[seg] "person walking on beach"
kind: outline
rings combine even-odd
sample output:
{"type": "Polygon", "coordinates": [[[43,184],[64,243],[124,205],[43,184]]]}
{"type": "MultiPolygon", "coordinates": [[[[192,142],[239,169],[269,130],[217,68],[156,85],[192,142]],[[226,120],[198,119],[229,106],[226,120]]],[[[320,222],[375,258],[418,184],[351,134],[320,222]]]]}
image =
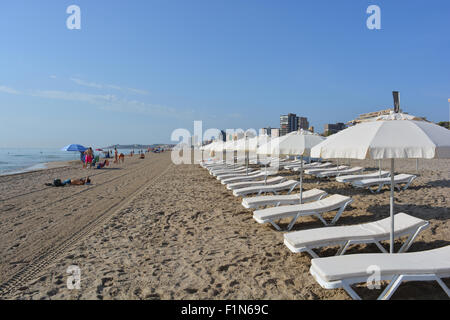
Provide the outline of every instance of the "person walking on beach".
{"type": "Polygon", "coordinates": [[[114,154],[115,158],[114,163],[118,163],[118,152],[116,146],[114,149],[114,154]]]}

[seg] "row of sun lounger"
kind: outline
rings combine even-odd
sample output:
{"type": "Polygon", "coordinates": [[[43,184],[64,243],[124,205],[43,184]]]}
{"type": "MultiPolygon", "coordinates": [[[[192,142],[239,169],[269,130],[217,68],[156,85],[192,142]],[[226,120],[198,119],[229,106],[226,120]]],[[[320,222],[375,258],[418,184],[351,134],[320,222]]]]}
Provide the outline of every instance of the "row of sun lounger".
{"type": "MultiPolygon", "coordinates": [[[[233,180],[225,183],[235,196],[258,195],[243,198],[242,205],[246,208],[256,209],[252,217],[259,223],[269,223],[278,230],[282,230],[278,221],[287,218],[291,219],[286,229],[291,230],[296,221],[303,216],[315,216],[327,227],[310,230],[304,230],[284,234],[284,243],[289,250],[295,253],[306,252],[312,256],[310,272],[320,286],[326,289],[343,288],[354,300],[361,297],[350,287],[354,284],[367,282],[369,269],[375,265],[379,269],[381,280],[391,280],[378,299],[389,299],[403,281],[437,281],[450,298],[450,291],[442,279],[450,276],[450,246],[423,252],[405,253],[420,233],[430,225],[427,221],[413,217],[405,213],[398,213],[395,217],[394,238],[408,237],[397,254],[388,254],[380,242],[390,239],[390,218],[358,225],[329,227],[337,222],[347,206],[353,201],[350,197],[336,194],[330,196],[324,191],[315,189],[303,192],[303,201],[301,205],[299,193],[291,194],[298,185],[297,181],[277,177],[267,180],[267,174],[254,174],[255,180],[248,177],[243,180],[233,180]],[[351,245],[363,244],[374,243],[380,250],[382,254],[362,254],[343,256],[351,245]],[[320,258],[314,250],[335,246],[339,246],[335,257],[320,258]],[[329,223],[323,218],[323,214],[336,211],[333,219],[329,223]],[[277,195],[282,191],[288,191],[288,195],[277,195]],[[281,179],[285,179],[281,183],[277,183],[281,179]],[[273,195],[263,195],[271,192],[273,195]]],[[[375,186],[379,188],[374,192],[379,192],[383,186],[391,183],[390,173],[385,171],[367,174],[347,175],[351,172],[362,172],[363,168],[357,168],[322,166],[328,170],[311,169],[321,164],[314,164],[308,173],[320,177],[328,177],[337,175],[336,180],[343,183],[351,183],[354,187],[369,188],[375,186]],[[345,175],[339,174],[345,171],[345,175]]],[[[394,181],[397,188],[403,183],[405,190],[417,176],[401,174],[394,177],[394,181]]],[[[283,166],[295,171],[299,170],[296,163],[283,166]]],[[[236,170],[228,167],[223,170],[236,174],[236,170]]]]}

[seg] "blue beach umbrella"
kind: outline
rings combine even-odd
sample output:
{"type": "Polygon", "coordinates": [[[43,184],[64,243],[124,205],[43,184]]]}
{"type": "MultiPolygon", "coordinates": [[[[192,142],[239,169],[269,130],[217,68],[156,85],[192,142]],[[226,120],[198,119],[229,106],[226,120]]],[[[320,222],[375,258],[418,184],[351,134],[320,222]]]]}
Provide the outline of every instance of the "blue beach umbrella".
{"type": "Polygon", "coordinates": [[[67,146],[66,146],[60,150],[65,151],[74,151],[83,152],[87,150],[87,148],[81,145],[77,144],[71,144],[67,146]]]}

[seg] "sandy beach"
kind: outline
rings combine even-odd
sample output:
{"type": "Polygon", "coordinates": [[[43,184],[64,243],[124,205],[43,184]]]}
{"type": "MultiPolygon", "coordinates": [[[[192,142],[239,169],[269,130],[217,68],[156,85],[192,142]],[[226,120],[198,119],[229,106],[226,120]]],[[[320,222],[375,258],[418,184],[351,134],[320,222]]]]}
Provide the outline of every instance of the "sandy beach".
{"type": "MultiPolygon", "coordinates": [[[[292,253],[283,245],[283,232],[279,232],[269,225],[260,225],[253,220],[252,211],[242,208],[241,198],[237,198],[199,165],[173,165],[170,160],[170,153],[148,155],[145,160],[127,157],[124,165],[116,165],[104,170],[82,170],[79,164],[16,175],[0,177],[0,297],[4,299],[294,299],[351,299],[343,290],[326,290],[321,288],[309,273],[310,255],[292,253]],[[93,183],[91,186],[72,186],[61,188],[44,187],[44,183],[57,178],[66,179],[84,177],[88,171],[93,183]],[[69,290],[66,284],[68,276],[66,270],[71,264],[81,268],[81,290],[69,290]]],[[[396,212],[403,212],[430,221],[430,227],[420,234],[409,251],[420,251],[450,245],[450,224],[448,218],[450,187],[449,178],[450,160],[420,160],[418,173],[414,160],[396,162],[396,172],[418,174],[417,178],[408,190],[395,193],[396,212]]],[[[333,194],[350,195],[354,200],[338,222],[339,226],[375,221],[389,216],[389,192],[386,186],[380,194],[375,194],[330,180],[317,183],[317,179],[305,178],[304,189],[319,188],[333,194]]],[[[402,284],[392,299],[447,299],[446,295],[436,283],[431,282],[402,284]]],[[[300,218],[292,231],[322,227],[321,222],[313,218],[300,218]]],[[[348,253],[379,252],[375,245],[360,245],[351,248],[348,253]]],[[[356,290],[365,298],[376,298],[380,291],[361,287],[356,290]]],[[[378,169],[375,161],[352,161],[351,165],[360,165],[372,170],[378,169]]],[[[337,248],[331,248],[318,252],[322,256],[332,256],[337,248]]],[[[279,174],[299,179],[287,170],[279,174]]]]}

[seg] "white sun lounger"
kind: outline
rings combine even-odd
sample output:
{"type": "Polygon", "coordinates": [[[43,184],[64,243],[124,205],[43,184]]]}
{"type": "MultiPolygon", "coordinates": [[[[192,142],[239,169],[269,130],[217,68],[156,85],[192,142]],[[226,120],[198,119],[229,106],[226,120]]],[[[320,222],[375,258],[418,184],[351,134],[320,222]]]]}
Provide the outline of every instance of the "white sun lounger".
{"type": "Polygon", "coordinates": [[[286,181],[286,178],[279,176],[265,180],[249,181],[248,181],[233,183],[227,185],[227,189],[230,190],[235,190],[250,187],[257,187],[262,186],[275,185],[283,182],[286,181]]]}
{"type": "MultiPolygon", "coordinates": [[[[216,179],[221,181],[221,180],[238,177],[250,177],[253,175],[254,175],[255,170],[254,169],[250,168],[248,168],[248,170],[245,169],[234,172],[222,173],[215,175],[216,179]]],[[[260,173],[259,170],[256,170],[257,172],[256,174],[260,173]]]]}
{"type": "Polygon", "coordinates": [[[350,287],[354,284],[361,283],[366,283],[374,278],[374,270],[378,270],[380,277],[376,280],[385,281],[391,281],[378,298],[380,300],[389,300],[403,281],[436,281],[450,298],[450,290],[441,279],[450,277],[450,246],[427,251],[407,253],[391,254],[382,253],[374,254],[358,254],[323,258],[311,259],[311,265],[310,272],[322,288],[329,289],[343,288],[354,299],[359,300],[362,298],[350,287]]]}
{"type": "MultiPolygon", "coordinates": [[[[266,171],[264,170],[254,170],[253,168],[249,168],[248,175],[245,169],[244,172],[232,173],[222,173],[216,176],[217,179],[222,181],[234,178],[238,179],[239,177],[246,178],[251,178],[254,176],[256,176],[264,173],[266,171]]],[[[266,172],[270,173],[269,171],[266,172]]]]}
{"type": "Polygon", "coordinates": [[[230,166],[225,166],[213,167],[208,169],[211,174],[215,172],[222,171],[230,171],[239,170],[244,168],[245,170],[245,166],[242,166],[232,165],[230,166]]]}
{"type": "MultiPolygon", "coordinates": [[[[301,160],[297,160],[290,162],[280,163],[280,167],[283,167],[285,169],[289,169],[294,168],[298,166],[301,166],[301,160]]],[[[303,166],[304,166],[308,165],[306,161],[303,161],[303,166]]]]}
{"type": "Polygon", "coordinates": [[[233,183],[248,181],[253,181],[270,176],[277,174],[277,172],[268,170],[267,171],[263,170],[259,170],[250,173],[247,175],[237,175],[233,177],[226,177],[222,176],[220,177],[221,183],[222,184],[227,185],[233,183]]]}
{"type": "Polygon", "coordinates": [[[292,217],[292,219],[287,228],[287,231],[291,230],[297,219],[302,216],[310,216],[312,215],[318,218],[326,226],[335,224],[338,220],[348,204],[352,202],[351,197],[335,194],[317,201],[296,205],[291,205],[275,207],[261,210],[254,211],[253,217],[257,222],[262,224],[267,223],[271,223],[277,230],[281,231],[281,229],[275,220],[292,217]],[[339,210],[333,219],[329,224],[322,216],[322,214],[337,210],[339,210]]]}
{"type": "MultiPolygon", "coordinates": [[[[376,193],[380,192],[384,185],[391,185],[391,178],[390,177],[386,178],[375,178],[352,181],[352,185],[355,187],[364,188],[368,188],[372,193],[376,193]],[[374,191],[370,188],[374,186],[378,186],[378,190],[374,191]]],[[[412,182],[417,176],[409,174],[401,174],[394,176],[394,185],[398,188],[399,192],[401,188],[398,186],[401,184],[405,184],[402,190],[406,190],[412,182]]]]}
{"type": "Polygon", "coordinates": [[[225,168],[230,165],[224,162],[220,163],[214,163],[208,164],[204,163],[199,165],[204,168],[209,170],[213,168],[217,168],[221,167],[225,168]]]}
{"type": "Polygon", "coordinates": [[[289,190],[288,193],[289,194],[293,191],[295,187],[299,185],[299,182],[294,180],[289,180],[278,184],[272,185],[267,185],[256,187],[250,187],[239,189],[234,190],[233,193],[234,196],[244,196],[250,194],[255,194],[260,195],[264,193],[272,193],[276,195],[279,192],[285,190],[289,190]]]}
{"type": "Polygon", "coordinates": [[[233,169],[230,170],[230,169],[214,171],[210,173],[211,175],[215,176],[215,177],[219,175],[232,174],[244,173],[245,174],[248,170],[248,172],[252,172],[254,170],[251,168],[246,169],[244,166],[243,168],[233,169]]]}
{"type": "MultiPolygon", "coordinates": [[[[300,196],[299,193],[294,194],[286,195],[264,196],[250,197],[243,199],[242,204],[245,208],[249,209],[254,208],[254,209],[272,206],[288,205],[299,204],[300,200],[300,196]]],[[[322,198],[327,195],[327,192],[317,189],[311,189],[313,190],[304,191],[302,196],[303,200],[303,203],[320,200],[322,198]]]]}
{"type": "Polygon", "coordinates": [[[350,168],[347,166],[341,166],[337,167],[336,166],[332,167],[322,168],[318,168],[308,169],[303,172],[308,175],[315,175],[324,172],[330,171],[344,170],[350,168]]]}
{"type": "MultiPolygon", "coordinates": [[[[315,162],[313,163],[304,165],[303,168],[303,170],[314,169],[326,169],[333,166],[334,165],[330,162],[323,163],[315,162]]],[[[294,167],[293,167],[289,170],[296,171],[300,171],[301,167],[300,166],[296,166],[294,167]]]]}
{"type": "MultiPolygon", "coordinates": [[[[288,233],[284,235],[284,243],[293,253],[308,252],[312,257],[317,258],[319,257],[312,249],[333,246],[341,246],[335,255],[344,255],[349,246],[357,244],[374,243],[383,253],[387,253],[386,249],[378,242],[390,239],[390,217],[379,221],[357,225],[345,226],[327,227],[288,233]]],[[[413,217],[404,213],[397,213],[394,218],[395,224],[395,237],[399,238],[403,236],[409,236],[399,251],[400,253],[407,251],[420,232],[429,226],[429,222],[424,220],[413,217]]]]}
{"type": "Polygon", "coordinates": [[[351,168],[346,169],[342,170],[327,171],[323,171],[316,174],[312,174],[314,175],[318,178],[323,178],[349,174],[360,173],[365,169],[362,167],[353,167],[351,168]]]}
{"type": "MultiPolygon", "coordinates": [[[[376,172],[367,174],[353,175],[343,175],[336,177],[336,181],[343,183],[350,183],[354,181],[359,180],[374,178],[380,178],[380,172],[378,171],[376,172]]],[[[385,171],[381,171],[381,178],[385,178],[389,176],[391,172],[385,171]]]]}
{"type": "MultiPolygon", "coordinates": [[[[330,162],[323,162],[325,163],[318,162],[314,162],[312,163],[308,163],[304,165],[303,166],[303,170],[312,169],[323,169],[328,168],[333,166],[334,165],[330,162]]],[[[285,169],[288,169],[294,171],[300,171],[301,167],[300,165],[295,165],[297,166],[291,166],[288,168],[285,167],[285,169]]]]}

